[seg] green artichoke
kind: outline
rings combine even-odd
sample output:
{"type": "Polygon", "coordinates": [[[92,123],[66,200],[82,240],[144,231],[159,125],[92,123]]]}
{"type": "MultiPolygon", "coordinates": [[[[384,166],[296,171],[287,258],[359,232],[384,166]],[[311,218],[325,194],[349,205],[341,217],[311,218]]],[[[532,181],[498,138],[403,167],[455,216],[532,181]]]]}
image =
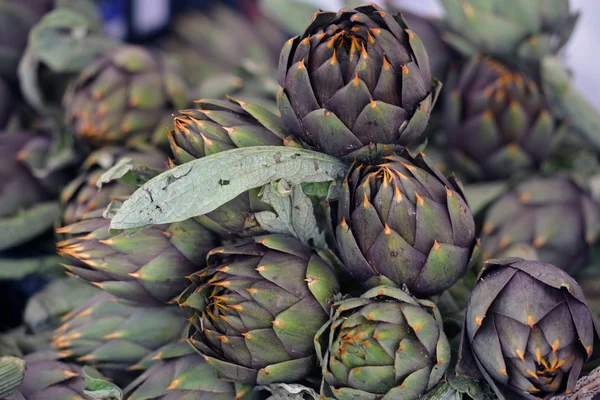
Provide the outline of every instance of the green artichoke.
{"type": "Polygon", "coordinates": [[[512,71],[502,64],[488,58],[475,57],[463,68],[455,88],[445,97],[443,130],[446,134],[449,160],[456,170],[472,180],[489,180],[507,178],[518,172],[538,168],[556,149],[560,138],[567,127],[555,118],[549,110],[546,98],[538,85],[522,73],[512,71]]]}
{"type": "Polygon", "coordinates": [[[125,389],[126,400],[148,400],[152,399],[163,400],[203,400],[252,400],[257,398],[257,394],[250,385],[227,382],[218,379],[212,367],[186,343],[178,342],[165,346],[152,356],[153,365],[125,389]]]}
{"type": "Polygon", "coordinates": [[[558,266],[570,274],[587,264],[590,257],[590,248],[600,235],[600,207],[590,194],[568,177],[557,176],[545,178],[532,178],[519,184],[494,202],[486,212],[481,238],[483,259],[519,256],[527,254],[527,258],[546,262],[558,266]]]}
{"type": "Polygon", "coordinates": [[[16,393],[7,398],[11,400],[92,400],[92,398],[84,394],[85,383],[81,367],[75,364],[62,362],[54,359],[50,353],[41,352],[39,353],[33,353],[24,357],[26,364],[25,378],[16,393]]]}
{"type": "Polygon", "coordinates": [[[443,37],[465,56],[472,56],[478,53],[487,54],[513,62],[517,60],[529,63],[537,61],[546,55],[558,52],[568,40],[578,19],[578,13],[570,13],[569,0],[504,0],[500,1],[486,0],[441,0],[445,12],[448,32],[443,37]]]}
{"type": "Polygon", "coordinates": [[[63,206],[62,225],[69,225],[87,218],[90,212],[106,208],[111,201],[127,197],[135,191],[136,187],[115,181],[102,185],[102,191],[96,186],[102,174],[112,167],[120,160],[124,158],[130,159],[134,164],[157,170],[166,168],[167,156],[157,150],[153,150],[142,152],[120,147],[105,147],[90,154],[83,164],[79,175],[66,186],[62,192],[60,199],[63,206]]]}
{"type": "Polygon", "coordinates": [[[337,241],[345,270],[357,281],[369,288],[380,285],[407,286],[410,291],[419,296],[430,296],[444,291],[466,274],[469,265],[476,257],[475,222],[459,185],[452,177],[447,179],[439,171],[422,153],[415,158],[406,153],[387,157],[386,162],[378,165],[354,164],[342,188],[338,205],[337,241]]]}
{"type": "Polygon", "coordinates": [[[278,235],[269,235],[239,242],[233,245],[212,250],[208,257],[209,267],[194,274],[190,278],[193,283],[183,292],[178,302],[191,320],[190,341],[205,357],[208,363],[215,368],[220,378],[250,384],[290,383],[306,377],[315,369],[316,361],[313,337],[328,317],[328,301],[340,290],[334,269],[318,255],[294,238],[278,235]]]}
{"type": "Polygon", "coordinates": [[[179,308],[173,306],[161,307],[140,307],[119,303],[115,297],[106,293],[99,293],[63,318],[64,324],[56,329],[52,344],[60,353],[63,358],[74,358],[78,363],[98,365],[103,368],[114,369],[125,369],[136,363],[153,351],[168,343],[181,337],[187,324],[185,317],[179,308]]]}
{"type": "Polygon", "coordinates": [[[352,298],[332,304],[332,318],[320,329],[315,338],[315,343],[324,378],[321,395],[341,400],[368,399],[372,400],[417,399],[440,382],[448,367],[450,360],[450,346],[443,330],[441,318],[433,302],[415,299],[400,289],[381,285],[368,291],[359,298],[352,298]]]}
{"type": "Polygon", "coordinates": [[[5,132],[0,134],[0,210],[0,218],[7,228],[4,235],[0,235],[0,250],[5,250],[25,243],[50,230],[58,214],[58,206],[55,201],[61,188],[68,182],[69,174],[68,168],[62,168],[57,165],[53,166],[48,166],[51,150],[54,144],[50,138],[42,135],[28,132],[5,132]]]}
{"type": "Polygon", "coordinates": [[[110,220],[104,219],[100,215],[57,229],[58,233],[67,235],[68,239],[57,243],[58,253],[66,258],[67,262],[64,266],[70,273],[108,292],[121,299],[140,304],[159,305],[172,301],[188,286],[186,276],[204,268],[206,264],[206,255],[218,242],[214,235],[192,219],[166,225],[157,225],[137,233],[132,238],[123,233],[114,236],[109,233],[110,220]]]}
{"type": "Polygon", "coordinates": [[[590,359],[595,341],[599,340],[598,331],[581,289],[575,280],[562,270],[550,264],[516,258],[506,258],[487,261],[472,293],[467,307],[457,371],[461,374],[476,377],[483,376],[492,387],[500,399],[534,399],[549,398],[556,394],[567,393],[573,390],[581,372],[583,364],[590,359]]]}
{"type": "Polygon", "coordinates": [[[66,122],[74,128],[76,136],[94,147],[135,142],[140,140],[154,144],[166,143],[165,129],[169,125],[173,111],[186,107],[185,84],[178,72],[164,57],[152,53],[140,47],[123,45],[106,53],[103,57],[86,67],[72,84],[65,95],[66,122]]]}
{"type": "Polygon", "coordinates": [[[407,26],[401,17],[388,14],[375,5],[371,4],[351,10],[343,9],[339,13],[319,12],[304,33],[288,41],[282,49],[279,66],[278,81],[281,88],[278,97],[280,111],[290,131],[321,151],[336,156],[346,156],[372,144],[395,145],[406,145],[419,141],[425,128],[439,88],[432,80],[427,53],[421,41],[407,26]]]}
{"type": "MultiPolygon", "coordinates": [[[[174,129],[169,136],[173,156],[179,164],[223,151],[242,147],[295,145],[293,138],[286,138],[281,118],[258,106],[236,100],[225,101],[219,100],[202,100],[197,102],[198,108],[181,111],[181,116],[174,118],[174,129]]],[[[211,212],[195,218],[201,224],[222,237],[236,237],[264,233],[254,216],[258,212],[272,210],[269,206],[259,200],[258,188],[242,194],[211,212]]]]}

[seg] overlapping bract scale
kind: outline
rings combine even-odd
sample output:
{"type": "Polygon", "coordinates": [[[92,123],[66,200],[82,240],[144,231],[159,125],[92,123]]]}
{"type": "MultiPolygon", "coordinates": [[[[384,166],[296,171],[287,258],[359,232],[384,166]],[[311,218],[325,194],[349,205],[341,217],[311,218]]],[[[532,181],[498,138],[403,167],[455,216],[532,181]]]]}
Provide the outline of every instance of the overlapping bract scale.
{"type": "Polygon", "coordinates": [[[293,382],[307,376],[314,369],[316,360],[313,339],[316,332],[328,318],[327,303],[340,289],[333,267],[317,254],[293,238],[275,235],[246,240],[233,245],[215,249],[209,254],[209,268],[193,274],[190,278],[193,283],[180,297],[179,303],[191,320],[193,327],[190,332],[190,342],[203,354],[221,378],[244,383],[265,384],[276,382],[293,382]]]}
{"type": "Polygon", "coordinates": [[[475,228],[473,217],[459,186],[453,179],[447,179],[422,154],[413,159],[407,152],[402,155],[388,156],[387,162],[377,165],[355,164],[342,188],[339,203],[339,224],[337,228],[337,240],[346,271],[359,282],[368,287],[386,284],[399,286],[406,285],[412,293],[422,296],[437,294],[448,288],[465,274],[472,258],[476,251],[475,228]]]}
{"type": "Polygon", "coordinates": [[[343,156],[357,151],[370,144],[405,145],[417,141],[423,132],[437,94],[437,87],[433,84],[427,55],[421,41],[406,25],[402,18],[385,12],[373,3],[351,10],[343,9],[339,13],[319,12],[303,34],[292,39],[285,44],[281,53],[278,76],[281,88],[278,98],[279,108],[289,130],[321,151],[336,156],[343,156]]]}

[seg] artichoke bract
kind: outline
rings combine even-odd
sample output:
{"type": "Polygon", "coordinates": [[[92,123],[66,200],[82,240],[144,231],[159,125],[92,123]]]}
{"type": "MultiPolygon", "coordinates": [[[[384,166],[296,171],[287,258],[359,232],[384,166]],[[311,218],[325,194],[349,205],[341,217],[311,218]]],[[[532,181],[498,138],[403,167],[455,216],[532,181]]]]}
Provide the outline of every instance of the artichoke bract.
{"type": "Polygon", "coordinates": [[[567,127],[554,117],[550,111],[546,97],[536,82],[520,72],[513,72],[505,66],[489,58],[475,57],[463,68],[456,86],[445,98],[443,130],[446,134],[449,160],[457,170],[472,180],[487,180],[508,178],[518,172],[538,168],[556,149],[560,138],[567,127]]]}
{"type": "Polygon", "coordinates": [[[271,235],[246,240],[233,245],[212,250],[208,257],[209,267],[190,276],[192,283],[179,299],[179,303],[192,322],[189,338],[191,343],[202,353],[209,364],[215,368],[220,378],[250,384],[291,383],[307,376],[316,368],[316,358],[313,340],[315,333],[328,319],[328,301],[339,291],[339,284],[333,267],[312,250],[293,238],[279,235],[271,235]]]}
{"type": "Polygon", "coordinates": [[[152,355],[153,365],[138,378],[127,387],[124,391],[128,400],[148,400],[152,399],[161,400],[198,399],[217,400],[253,400],[258,398],[257,393],[252,386],[224,381],[218,379],[213,368],[185,342],[177,342],[163,347],[156,353],[152,355]]]}
{"type": "Polygon", "coordinates": [[[82,368],[76,364],[62,362],[55,359],[51,353],[41,352],[39,353],[33,353],[24,357],[26,364],[25,376],[21,386],[18,387],[16,393],[9,397],[12,400],[37,400],[48,399],[81,400],[92,400],[92,397],[87,396],[84,392],[85,382],[82,368]]]}
{"type": "Polygon", "coordinates": [[[107,293],[99,293],[63,318],[64,323],[55,331],[52,346],[60,351],[62,358],[74,359],[81,364],[93,364],[103,368],[123,370],[133,365],[152,352],[171,341],[181,338],[187,323],[185,316],[177,306],[157,307],[141,307],[119,303],[116,298],[107,293]]]}
{"type": "Polygon", "coordinates": [[[77,137],[94,147],[135,142],[139,140],[156,144],[166,144],[165,130],[170,125],[172,112],[186,106],[185,84],[178,72],[164,57],[151,53],[141,47],[123,45],[107,53],[100,59],[87,66],[70,86],[64,98],[67,124],[73,127],[77,137]]]}
{"type": "Polygon", "coordinates": [[[488,260],[482,270],[467,307],[457,370],[460,374],[476,377],[484,377],[501,399],[511,399],[517,397],[527,399],[549,398],[556,394],[572,391],[581,373],[583,364],[590,359],[595,344],[599,340],[597,328],[580,287],[566,272],[550,264],[516,258],[488,260]]]}
{"type": "MultiPolygon", "coordinates": [[[[197,102],[198,109],[182,110],[180,116],[174,118],[174,129],[169,135],[172,153],[178,164],[236,148],[256,146],[268,146],[297,145],[292,138],[286,138],[282,119],[259,106],[236,100],[202,100],[197,102]]],[[[211,212],[194,218],[201,224],[222,237],[237,237],[265,233],[253,215],[258,212],[272,210],[268,205],[260,201],[258,194],[259,188],[242,194],[211,212]]]]}
{"type": "Polygon", "coordinates": [[[537,61],[546,55],[558,52],[570,37],[578,18],[578,13],[570,13],[569,0],[505,0],[501,1],[479,0],[441,0],[445,11],[448,32],[444,35],[445,39],[464,55],[471,56],[477,53],[489,54],[513,62],[517,60],[530,64],[537,61]]]}
{"type": "Polygon", "coordinates": [[[476,258],[478,248],[475,237],[475,222],[459,185],[453,178],[447,179],[422,153],[414,158],[405,152],[401,155],[388,156],[386,162],[378,165],[354,164],[342,187],[338,205],[338,224],[336,232],[337,241],[345,270],[357,281],[370,288],[378,285],[407,286],[410,291],[419,296],[429,296],[442,292],[464,276],[470,263],[476,258]]]}
{"type": "Polygon", "coordinates": [[[315,338],[315,344],[324,377],[322,391],[322,396],[332,396],[339,400],[370,399],[374,400],[417,399],[441,381],[448,367],[450,360],[450,346],[443,330],[442,321],[434,303],[416,299],[400,289],[381,285],[368,291],[359,298],[350,298],[333,304],[331,320],[320,329],[315,338]]]}
{"type": "Polygon", "coordinates": [[[590,248],[600,235],[600,206],[591,195],[570,178],[563,176],[533,178],[520,183],[493,203],[487,211],[484,221],[481,238],[483,259],[528,255],[527,258],[550,263],[557,266],[571,274],[588,263],[590,256],[590,248]]]}
{"type": "Polygon", "coordinates": [[[114,181],[102,185],[101,190],[96,186],[102,174],[112,167],[120,160],[124,158],[130,159],[134,164],[157,170],[164,170],[167,164],[167,156],[158,150],[151,150],[143,152],[120,147],[105,147],[90,154],[84,162],[79,175],[66,186],[61,193],[60,199],[63,206],[62,225],[69,225],[87,218],[89,213],[108,206],[112,201],[125,198],[132,194],[137,187],[114,181]]]}
{"type": "Polygon", "coordinates": [[[289,130],[320,151],[336,156],[348,155],[372,144],[393,145],[406,145],[419,141],[425,128],[439,88],[432,80],[427,54],[421,41],[406,25],[400,16],[392,16],[371,3],[352,10],[343,9],[336,14],[331,12],[319,12],[303,34],[288,41],[282,49],[277,80],[281,88],[278,97],[279,108],[289,130]]]}
{"type": "Polygon", "coordinates": [[[88,213],[88,219],[57,229],[57,233],[65,234],[68,238],[57,243],[58,253],[66,258],[67,264],[63,265],[70,273],[108,292],[121,299],[140,304],[159,305],[173,301],[188,285],[186,276],[204,268],[206,264],[205,258],[209,250],[219,243],[218,239],[208,230],[192,219],[166,225],[157,225],[136,233],[132,238],[125,234],[111,235],[109,231],[110,220],[103,218],[101,209],[93,213],[88,213]]]}

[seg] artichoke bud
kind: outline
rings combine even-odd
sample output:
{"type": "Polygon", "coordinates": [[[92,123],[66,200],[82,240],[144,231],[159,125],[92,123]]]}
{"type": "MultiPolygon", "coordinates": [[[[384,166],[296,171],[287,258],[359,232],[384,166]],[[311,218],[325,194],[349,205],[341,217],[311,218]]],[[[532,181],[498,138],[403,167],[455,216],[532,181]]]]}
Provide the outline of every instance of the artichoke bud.
{"type": "Polygon", "coordinates": [[[332,304],[331,318],[317,333],[315,340],[317,355],[322,366],[323,377],[322,396],[341,400],[361,398],[370,399],[417,399],[441,381],[450,362],[450,346],[442,328],[441,318],[434,304],[428,301],[417,300],[397,287],[379,286],[368,291],[359,298],[351,298],[332,304]]]}
{"type": "Polygon", "coordinates": [[[407,286],[410,291],[420,296],[430,296],[444,291],[466,274],[468,267],[478,254],[473,217],[458,183],[454,180],[445,178],[433,164],[422,154],[414,158],[406,153],[387,157],[386,162],[376,165],[354,164],[341,190],[338,209],[337,241],[346,271],[356,280],[367,287],[382,285],[407,286]]]}
{"type": "Polygon", "coordinates": [[[112,294],[120,299],[140,304],[151,305],[162,305],[173,301],[187,286],[186,276],[205,267],[206,253],[218,243],[214,234],[192,219],[165,225],[157,225],[136,233],[134,237],[126,237],[125,234],[111,235],[109,231],[110,220],[99,217],[91,218],[57,229],[58,233],[67,235],[68,239],[61,241],[57,244],[59,254],[65,257],[68,262],[64,266],[70,273],[112,294]]]}
{"type": "Polygon", "coordinates": [[[500,398],[512,398],[516,396],[528,399],[546,398],[573,391],[584,363],[590,360],[594,346],[600,339],[592,314],[586,303],[582,289],[566,272],[550,264],[516,258],[487,260],[468,302],[457,370],[460,374],[484,377],[500,398]]]}
{"type": "Polygon", "coordinates": [[[309,375],[317,364],[313,341],[315,333],[328,318],[328,302],[339,290],[339,284],[333,267],[311,250],[295,239],[277,234],[245,240],[229,246],[213,249],[208,256],[209,267],[190,276],[192,284],[182,295],[178,301],[193,325],[190,331],[190,341],[216,371],[220,378],[248,384],[265,384],[297,381],[309,375]]]}
{"type": "Polygon", "coordinates": [[[493,203],[487,211],[484,220],[481,238],[483,259],[506,257],[521,257],[550,263],[572,274],[588,263],[592,246],[597,240],[600,234],[600,206],[589,193],[567,176],[531,178],[517,185],[493,203]]]}
{"type": "Polygon", "coordinates": [[[81,363],[102,366],[109,366],[114,369],[126,369],[160,347],[174,340],[180,339],[188,322],[176,306],[158,307],[140,307],[119,303],[116,298],[107,293],[100,293],[74,310],[63,319],[63,325],[56,330],[51,345],[61,352],[64,358],[72,358],[81,363]]]}
{"type": "MultiPolygon", "coordinates": [[[[198,108],[181,111],[181,116],[174,118],[174,129],[168,134],[173,156],[176,162],[180,164],[221,152],[238,148],[258,146],[280,146],[301,147],[300,142],[286,135],[283,122],[280,117],[257,105],[234,99],[227,100],[200,100],[196,102],[198,108]]],[[[265,233],[253,215],[258,212],[271,210],[270,206],[260,200],[258,194],[260,190],[255,188],[242,194],[211,212],[195,218],[201,224],[221,237],[228,238],[243,237],[265,233]]]]}
{"type": "Polygon", "coordinates": [[[112,144],[134,143],[140,141],[157,145],[167,144],[163,125],[168,123],[173,112],[186,106],[185,85],[177,70],[161,56],[155,55],[140,47],[123,45],[105,54],[102,58],[87,66],[69,88],[65,96],[66,122],[73,127],[78,138],[94,147],[101,147],[112,144]]]}
{"type": "Polygon", "coordinates": [[[457,170],[472,180],[488,180],[509,178],[518,172],[536,169],[554,153],[566,126],[549,112],[549,104],[537,83],[521,72],[513,72],[506,66],[490,58],[474,57],[463,69],[456,85],[446,97],[444,110],[445,128],[450,161],[457,170]]]}
{"type": "Polygon", "coordinates": [[[373,3],[350,10],[342,9],[338,13],[318,12],[303,34],[285,43],[280,56],[278,79],[281,89],[278,94],[278,106],[289,130],[320,151],[336,156],[347,156],[371,144],[400,145],[404,146],[419,141],[424,130],[439,88],[432,80],[427,53],[419,38],[409,30],[401,16],[394,16],[385,12],[373,3]]]}

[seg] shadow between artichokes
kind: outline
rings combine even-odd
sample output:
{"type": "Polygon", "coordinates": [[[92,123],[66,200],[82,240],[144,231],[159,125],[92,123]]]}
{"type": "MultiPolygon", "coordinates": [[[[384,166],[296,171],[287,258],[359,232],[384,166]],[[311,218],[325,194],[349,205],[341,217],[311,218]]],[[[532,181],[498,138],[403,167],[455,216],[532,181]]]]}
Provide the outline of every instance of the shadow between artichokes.
{"type": "Polygon", "coordinates": [[[443,378],[450,361],[450,345],[443,331],[441,317],[434,303],[424,300],[417,300],[401,289],[388,286],[379,286],[368,291],[359,298],[352,298],[335,303],[331,306],[331,319],[316,333],[315,342],[318,357],[322,366],[323,380],[321,395],[341,400],[351,400],[355,399],[374,400],[416,399],[435,386],[443,378]]]}

